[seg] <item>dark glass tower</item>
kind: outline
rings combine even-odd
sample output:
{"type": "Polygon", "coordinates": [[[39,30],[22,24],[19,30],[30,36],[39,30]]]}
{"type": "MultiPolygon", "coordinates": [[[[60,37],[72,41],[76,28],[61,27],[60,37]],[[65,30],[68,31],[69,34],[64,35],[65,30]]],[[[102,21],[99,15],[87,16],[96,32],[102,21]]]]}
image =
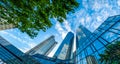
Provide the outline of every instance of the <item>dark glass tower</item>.
{"type": "Polygon", "coordinates": [[[92,33],[89,32],[91,31],[86,31],[86,29],[83,29],[80,27],[78,27],[82,29],[82,30],[77,33],[77,37],[76,41],[77,40],[76,44],[78,45],[79,43],[79,46],[77,46],[76,53],[77,51],[76,56],[76,62],[74,63],[79,64],[101,64],[99,60],[100,58],[99,54],[103,53],[106,48],[107,50],[107,46],[110,44],[112,44],[117,41],[120,41],[120,15],[116,15],[118,16],[114,16],[110,17],[104,22],[92,33]],[[85,37],[84,39],[83,34],[81,34],[81,31],[83,31],[86,36],[85,37]],[[80,37],[83,39],[79,39],[79,35],[80,37]]]}
{"type": "Polygon", "coordinates": [[[72,32],[69,32],[66,36],[64,40],[62,42],[55,54],[54,57],[57,57],[57,59],[66,60],[66,59],[70,59],[71,58],[73,45],[74,35],[72,32]]]}
{"type": "Polygon", "coordinates": [[[80,25],[76,31],[76,42],[77,40],[76,45],[77,43],[76,48],[78,49],[80,47],[82,46],[80,45],[85,44],[83,42],[92,34],[89,30],[84,27],[85,26],[80,25]]]}
{"type": "Polygon", "coordinates": [[[55,37],[54,36],[50,36],[50,37],[39,44],[33,48],[31,49],[27,52],[26,53],[30,55],[39,54],[41,54],[47,56],[53,49],[56,45],[58,43],[55,41],[55,37]]]}
{"type": "Polygon", "coordinates": [[[0,36],[0,64],[2,63],[3,64],[7,63],[8,64],[40,64],[40,63],[36,61],[33,57],[25,54],[18,49],[7,41],[3,38],[0,36]]]}
{"type": "Polygon", "coordinates": [[[0,30],[3,30],[15,28],[16,27],[12,24],[7,23],[6,20],[5,20],[1,18],[0,17],[1,22],[0,20],[0,30]]]}
{"type": "Polygon", "coordinates": [[[0,36],[0,59],[1,59],[5,62],[9,64],[10,63],[21,63],[23,61],[20,57],[24,55],[21,51],[7,41],[0,36]],[[16,59],[13,61],[11,60],[16,59]]]}

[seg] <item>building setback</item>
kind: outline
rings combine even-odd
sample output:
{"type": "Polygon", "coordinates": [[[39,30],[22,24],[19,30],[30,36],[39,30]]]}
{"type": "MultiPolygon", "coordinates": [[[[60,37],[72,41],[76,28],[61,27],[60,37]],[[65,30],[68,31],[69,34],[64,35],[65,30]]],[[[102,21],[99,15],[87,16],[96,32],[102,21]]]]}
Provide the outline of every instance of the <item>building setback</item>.
{"type": "Polygon", "coordinates": [[[55,37],[53,36],[51,36],[36,46],[31,49],[27,52],[26,53],[30,55],[39,54],[41,54],[47,56],[53,49],[56,45],[58,43],[55,41],[55,37]]]}

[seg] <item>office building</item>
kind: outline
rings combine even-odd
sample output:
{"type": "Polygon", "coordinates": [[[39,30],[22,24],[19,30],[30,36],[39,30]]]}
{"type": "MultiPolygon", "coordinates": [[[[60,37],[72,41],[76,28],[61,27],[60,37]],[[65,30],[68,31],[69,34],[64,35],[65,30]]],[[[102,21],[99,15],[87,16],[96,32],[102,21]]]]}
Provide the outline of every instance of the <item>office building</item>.
{"type": "Polygon", "coordinates": [[[0,36],[0,63],[5,64],[41,64],[35,60],[35,59],[30,56],[25,54],[18,49],[7,41],[3,38],[0,36]],[[34,61],[33,62],[33,63],[30,62],[34,61]],[[28,61],[28,59],[29,59],[29,60],[28,61]]]}
{"type": "Polygon", "coordinates": [[[12,24],[7,23],[5,20],[1,19],[0,20],[2,20],[0,23],[0,30],[3,30],[15,28],[16,27],[12,24]]]}
{"type": "Polygon", "coordinates": [[[72,53],[73,47],[74,34],[71,32],[68,33],[57,50],[53,58],[47,57],[47,56],[55,46],[57,44],[54,38],[54,36],[52,36],[47,39],[36,46],[27,52],[28,55],[25,54],[18,49],[3,38],[0,35],[0,63],[5,64],[103,64],[99,61],[100,57],[99,54],[103,53],[106,48],[107,50],[107,46],[114,43],[114,42],[119,41],[120,41],[120,15],[115,15],[117,16],[113,16],[106,19],[94,32],[91,32],[81,25],[79,27],[76,31],[76,51],[72,53]]]}
{"type": "Polygon", "coordinates": [[[8,63],[15,63],[16,62],[21,63],[23,60],[20,58],[18,57],[25,55],[23,53],[14,46],[0,36],[0,59],[5,62],[8,63]],[[11,61],[12,59],[16,59],[16,61],[11,61]]]}
{"type": "Polygon", "coordinates": [[[58,43],[55,41],[55,37],[54,36],[50,36],[50,37],[39,44],[33,48],[31,49],[27,52],[26,53],[30,55],[39,54],[41,54],[47,56],[53,49],[56,45],[58,43]]]}
{"type": "MultiPolygon", "coordinates": [[[[79,39],[75,39],[79,41],[76,41],[76,44],[80,44],[76,50],[77,54],[76,52],[76,56],[75,60],[77,60],[73,63],[80,64],[101,64],[99,60],[100,58],[99,54],[103,53],[105,49],[106,49],[108,45],[113,43],[117,41],[120,41],[120,15],[116,15],[118,16],[114,16],[110,17],[104,22],[92,33],[89,31],[86,31],[86,29],[84,33],[85,34],[87,33],[85,32],[90,32],[89,33],[88,34],[88,35],[85,39],[84,41],[83,41],[79,39]]],[[[82,33],[81,38],[83,35],[82,33]]],[[[82,30],[80,31],[84,31],[84,30],[82,30]]],[[[80,26],[79,28],[81,28],[80,26]]]]}
{"type": "Polygon", "coordinates": [[[71,59],[72,53],[73,44],[74,34],[72,32],[68,32],[68,33],[62,42],[58,49],[54,55],[54,57],[58,57],[56,58],[58,59],[64,60],[71,59]]]}
{"type": "Polygon", "coordinates": [[[77,49],[80,48],[81,45],[85,43],[82,43],[92,34],[89,30],[84,27],[85,26],[80,25],[76,31],[76,42],[77,40],[76,45],[77,43],[76,47],[77,49]]]}

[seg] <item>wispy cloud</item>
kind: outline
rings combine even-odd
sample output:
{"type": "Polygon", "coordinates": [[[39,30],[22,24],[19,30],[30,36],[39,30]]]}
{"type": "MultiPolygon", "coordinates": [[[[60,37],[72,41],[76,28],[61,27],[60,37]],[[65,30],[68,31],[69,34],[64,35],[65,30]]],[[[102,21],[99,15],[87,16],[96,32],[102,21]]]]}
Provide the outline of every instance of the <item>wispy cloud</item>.
{"type": "MultiPolygon", "coordinates": [[[[31,39],[26,39],[27,40],[19,38],[19,37],[14,35],[14,34],[12,34],[6,31],[0,31],[0,34],[2,34],[2,35],[4,38],[7,39],[9,42],[11,42],[12,44],[17,44],[17,45],[15,45],[17,48],[19,48],[21,51],[25,52],[32,48],[36,45],[36,43],[32,42],[32,40],[31,39]],[[12,40],[9,40],[9,37],[12,38],[12,40]],[[24,46],[21,46],[21,45],[24,45],[24,46]],[[21,45],[18,44],[21,44],[21,45]],[[15,41],[14,40],[15,40],[15,41]],[[14,42],[13,41],[14,41],[14,42]],[[24,47],[25,46],[25,47],[24,47]]],[[[26,38],[26,37],[23,37],[23,38],[26,38]]],[[[11,31],[11,30],[10,30],[11,31]]]]}
{"type": "Polygon", "coordinates": [[[58,21],[55,26],[55,28],[61,36],[62,38],[63,40],[66,35],[67,31],[63,29],[60,23],[58,21]]]}
{"type": "MultiPolygon", "coordinates": [[[[92,0],[94,1],[88,0],[82,0],[82,1],[80,0],[81,2],[79,9],[73,14],[69,14],[67,15],[67,19],[65,20],[64,21],[62,24],[58,22],[55,21],[57,21],[55,18],[54,27],[51,29],[54,31],[49,31],[49,32],[45,34],[50,34],[45,36],[46,35],[42,35],[44,34],[40,35],[45,37],[41,38],[38,37],[34,40],[35,39],[30,39],[29,37],[22,33],[17,33],[20,31],[16,30],[12,31],[13,30],[9,30],[9,33],[8,31],[4,31],[0,32],[0,36],[1,35],[7,38],[7,36],[10,42],[10,38],[14,38],[12,39],[15,40],[14,44],[18,46],[18,49],[19,47],[22,51],[26,51],[31,48],[35,46],[36,40],[38,43],[40,39],[42,40],[41,41],[47,38],[47,37],[52,34],[54,35],[56,36],[56,39],[60,40],[61,38],[61,42],[63,38],[64,40],[65,35],[66,37],[67,32],[71,31],[75,32],[79,25],[81,24],[87,28],[92,32],[98,27],[99,27],[100,24],[106,20],[109,16],[118,15],[120,14],[120,0],[92,0]],[[21,48],[18,42],[21,42],[19,43],[23,46],[21,48]],[[53,34],[54,32],[55,33],[55,34],[53,34]],[[53,32],[53,33],[50,33],[52,32],[53,32]],[[56,33],[55,32],[58,32],[56,33]]],[[[60,41],[59,45],[61,43],[60,41]]]]}
{"type": "Polygon", "coordinates": [[[120,6],[120,0],[117,1],[118,6],[120,6]]]}
{"type": "Polygon", "coordinates": [[[68,19],[73,18],[69,21],[75,21],[71,24],[75,24],[73,25],[77,27],[72,28],[72,30],[76,29],[81,24],[87,28],[91,31],[93,32],[98,26],[99,28],[99,25],[103,22],[110,16],[116,15],[120,14],[119,10],[120,12],[120,5],[119,7],[120,3],[120,0],[115,1],[109,0],[102,0],[101,1],[99,0],[90,1],[90,0],[85,1],[87,0],[82,0],[82,4],[79,10],[77,11],[72,15],[68,16],[70,18],[68,19]]]}
{"type": "Polygon", "coordinates": [[[66,20],[65,19],[63,23],[65,30],[66,28],[67,32],[72,31],[71,28],[70,23],[66,20]]]}

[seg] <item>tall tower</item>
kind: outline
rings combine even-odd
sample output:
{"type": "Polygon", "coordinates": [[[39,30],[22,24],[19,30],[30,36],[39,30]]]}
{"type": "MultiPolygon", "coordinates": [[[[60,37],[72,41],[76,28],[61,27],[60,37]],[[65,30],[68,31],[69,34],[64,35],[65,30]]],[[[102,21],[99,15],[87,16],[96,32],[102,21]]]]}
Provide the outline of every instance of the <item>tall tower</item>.
{"type": "Polygon", "coordinates": [[[39,54],[41,54],[47,56],[53,49],[56,45],[58,43],[55,41],[55,37],[54,36],[50,36],[50,37],[39,44],[33,48],[31,49],[27,52],[26,53],[30,55],[39,54]]]}
{"type": "Polygon", "coordinates": [[[55,54],[54,57],[58,57],[56,58],[63,60],[70,59],[71,57],[72,52],[72,48],[74,36],[75,35],[71,32],[69,32],[66,36],[64,40],[62,42],[55,54]]]}
{"type": "Polygon", "coordinates": [[[0,59],[5,62],[9,64],[15,64],[13,63],[18,64],[22,64],[23,60],[24,59],[19,58],[25,54],[22,52],[14,46],[7,41],[3,38],[0,36],[0,59]],[[14,62],[13,60],[14,58],[14,62]]]}
{"type": "Polygon", "coordinates": [[[5,20],[1,19],[0,20],[1,20],[0,23],[0,30],[11,29],[11,28],[15,28],[16,27],[12,24],[7,23],[5,20]]]}
{"type": "Polygon", "coordinates": [[[76,48],[77,49],[83,44],[85,44],[83,42],[92,34],[88,29],[81,25],[80,25],[76,31],[76,45],[77,43],[76,48]]]}
{"type": "Polygon", "coordinates": [[[108,46],[113,44],[117,41],[120,41],[120,15],[115,15],[117,16],[112,16],[107,18],[96,30],[92,33],[81,26],[78,28],[82,30],[77,31],[77,40],[76,45],[77,43],[76,55],[74,56],[76,56],[75,60],[76,60],[75,64],[103,64],[104,62],[103,63],[98,60],[102,58],[101,57],[100,54],[104,54],[105,50],[109,51],[107,50],[109,50],[108,47],[108,46]]]}

